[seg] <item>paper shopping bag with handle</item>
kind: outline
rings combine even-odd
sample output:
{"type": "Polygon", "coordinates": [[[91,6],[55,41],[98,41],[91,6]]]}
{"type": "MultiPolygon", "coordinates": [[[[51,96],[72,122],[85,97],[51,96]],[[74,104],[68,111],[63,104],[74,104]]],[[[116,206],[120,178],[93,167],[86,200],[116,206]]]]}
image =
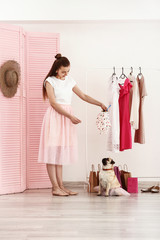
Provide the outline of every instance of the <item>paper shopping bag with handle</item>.
{"type": "Polygon", "coordinates": [[[98,165],[97,178],[97,185],[99,185],[99,173],[101,170],[101,165],[99,163],[98,165]]]}
{"type": "Polygon", "coordinates": [[[114,171],[117,178],[122,188],[121,178],[119,168],[118,166],[114,166],[114,171]]]}
{"type": "Polygon", "coordinates": [[[97,178],[95,169],[93,163],[92,166],[92,170],[90,171],[89,180],[89,185],[88,192],[93,193],[95,193],[94,187],[97,186],[97,178]]]}
{"type": "Polygon", "coordinates": [[[121,167],[120,174],[121,181],[122,185],[123,186],[121,187],[127,191],[128,178],[131,178],[131,172],[128,171],[128,167],[127,164],[124,164],[123,166],[123,170],[121,166],[121,165],[119,165],[119,169],[121,167]]]}

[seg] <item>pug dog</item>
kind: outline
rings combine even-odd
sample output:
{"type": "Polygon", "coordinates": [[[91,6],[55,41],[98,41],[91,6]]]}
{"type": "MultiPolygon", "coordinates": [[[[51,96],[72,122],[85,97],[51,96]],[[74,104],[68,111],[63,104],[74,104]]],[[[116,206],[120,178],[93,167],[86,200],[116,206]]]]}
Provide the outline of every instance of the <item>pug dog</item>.
{"type": "Polygon", "coordinates": [[[113,165],[116,163],[110,158],[103,158],[102,161],[102,169],[99,173],[99,191],[97,195],[98,196],[102,195],[102,191],[105,190],[105,196],[108,197],[109,195],[109,190],[113,188],[119,188],[121,186],[115,174],[113,165]]]}

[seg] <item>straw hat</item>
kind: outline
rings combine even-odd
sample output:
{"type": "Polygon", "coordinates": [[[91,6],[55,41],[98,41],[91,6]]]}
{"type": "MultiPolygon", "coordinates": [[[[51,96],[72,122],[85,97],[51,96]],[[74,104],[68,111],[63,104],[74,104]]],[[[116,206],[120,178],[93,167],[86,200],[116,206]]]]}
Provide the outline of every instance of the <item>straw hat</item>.
{"type": "Polygon", "coordinates": [[[14,96],[16,94],[18,86],[20,83],[20,67],[19,63],[13,60],[9,60],[7,61],[1,65],[0,70],[0,87],[2,92],[4,96],[10,98],[14,96]]]}

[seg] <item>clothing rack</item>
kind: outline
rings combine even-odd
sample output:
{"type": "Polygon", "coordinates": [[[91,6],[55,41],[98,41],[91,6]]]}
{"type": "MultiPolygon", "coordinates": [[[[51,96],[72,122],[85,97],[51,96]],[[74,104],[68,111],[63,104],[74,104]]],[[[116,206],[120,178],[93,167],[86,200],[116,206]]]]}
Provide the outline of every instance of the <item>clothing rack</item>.
{"type": "MultiPolygon", "coordinates": [[[[139,70],[143,75],[143,70],[147,70],[160,71],[160,68],[145,67],[141,68],[143,67],[124,67],[126,68],[122,67],[118,67],[112,66],[114,67],[92,67],[86,68],[85,81],[85,88],[86,94],[88,89],[87,86],[87,81],[88,73],[89,71],[93,71],[97,69],[100,69],[113,70],[113,74],[116,70],[122,70],[122,72],[125,70],[131,70],[133,73],[134,76],[134,70],[139,70]]],[[[85,156],[86,160],[86,181],[88,184],[89,178],[89,174],[90,170],[89,169],[88,154],[87,149],[88,145],[87,142],[88,144],[87,140],[88,142],[87,134],[88,130],[87,129],[87,119],[88,121],[87,114],[87,102],[86,104],[85,110],[86,114],[86,140],[85,138],[86,142],[85,156]]],[[[143,178],[155,178],[153,177],[140,177],[143,178]]],[[[160,178],[160,177],[154,177],[156,178],[160,178]]]]}
{"type": "MultiPolygon", "coordinates": [[[[107,69],[111,70],[112,68],[112,71],[114,67],[116,68],[114,69],[122,69],[122,67],[115,67],[115,66],[113,67],[90,67],[86,69],[86,73],[87,73],[89,69],[90,72],[90,70],[94,71],[96,69],[107,69]]],[[[160,68],[156,68],[148,67],[150,68],[146,67],[141,68],[143,67],[140,68],[146,70],[151,70],[160,71],[160,68]]],[[[131,67],[133,68],[133,71],[135,69],[139,70],[139,67],[133,67],[132,66],[130,67],[124,67],[126,68],[123,67],[125,69],[129,70],[130,69],[131,71],[131,67]]]]}

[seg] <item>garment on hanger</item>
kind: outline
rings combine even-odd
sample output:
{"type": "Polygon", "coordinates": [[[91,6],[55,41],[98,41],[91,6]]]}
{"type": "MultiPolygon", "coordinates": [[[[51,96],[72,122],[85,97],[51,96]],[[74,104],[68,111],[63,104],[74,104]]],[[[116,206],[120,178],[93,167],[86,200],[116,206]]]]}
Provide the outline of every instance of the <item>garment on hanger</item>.
{"type": "Polygon", "coordinates": [[[147,96],[147,92],[146,90],[144,76],[142,75],[140,79],[138,74],[137,78],[139,91],[140,102],[139,107],[139,126],[137,130],[135,132],[134,142],[142,144],[146,143],[145,142],[145,135],[144,124],[143,113],[144,97],[147,96]]]}
{"type": "Polygon", "coordinates": [[[133,128],[134,129],[138,129],[139,127],[139,105],[140,103],[139,90],[137,77],[136,79],[135,76],[134,76],[130,74],[129,75],[128,77],[132,85],[132,88],[130,90],[129,101],[130,117],[130,121],[131,125],[133,128]]]}
{"type": "Polygon", "coordinates": [[[109,80],[108,99],[109,104],[111,104],[111,106],[109,110],[109,115],[111,123],[111,127],[108,131],[107,136],[107,149],[108,151],[119,152],[119,114],[119,101],[118,103],[119,97],[119,92],[120,88],[118,82],[118,78],[115,73],[114,75],[111,76],[109,80]]]}
{"type": "Polygon", "coordinates": [[[132,86],[129,79],[127,78],[126,77],[124,84],[124,85],[119,84],[120,88],[119,99],[119,108],[120,126],[120,151],[122,151],[126,149],[131,149],[132,147],[131,127],[130,121],[129,104],[129,98],[130,90],[132,86]]]}

